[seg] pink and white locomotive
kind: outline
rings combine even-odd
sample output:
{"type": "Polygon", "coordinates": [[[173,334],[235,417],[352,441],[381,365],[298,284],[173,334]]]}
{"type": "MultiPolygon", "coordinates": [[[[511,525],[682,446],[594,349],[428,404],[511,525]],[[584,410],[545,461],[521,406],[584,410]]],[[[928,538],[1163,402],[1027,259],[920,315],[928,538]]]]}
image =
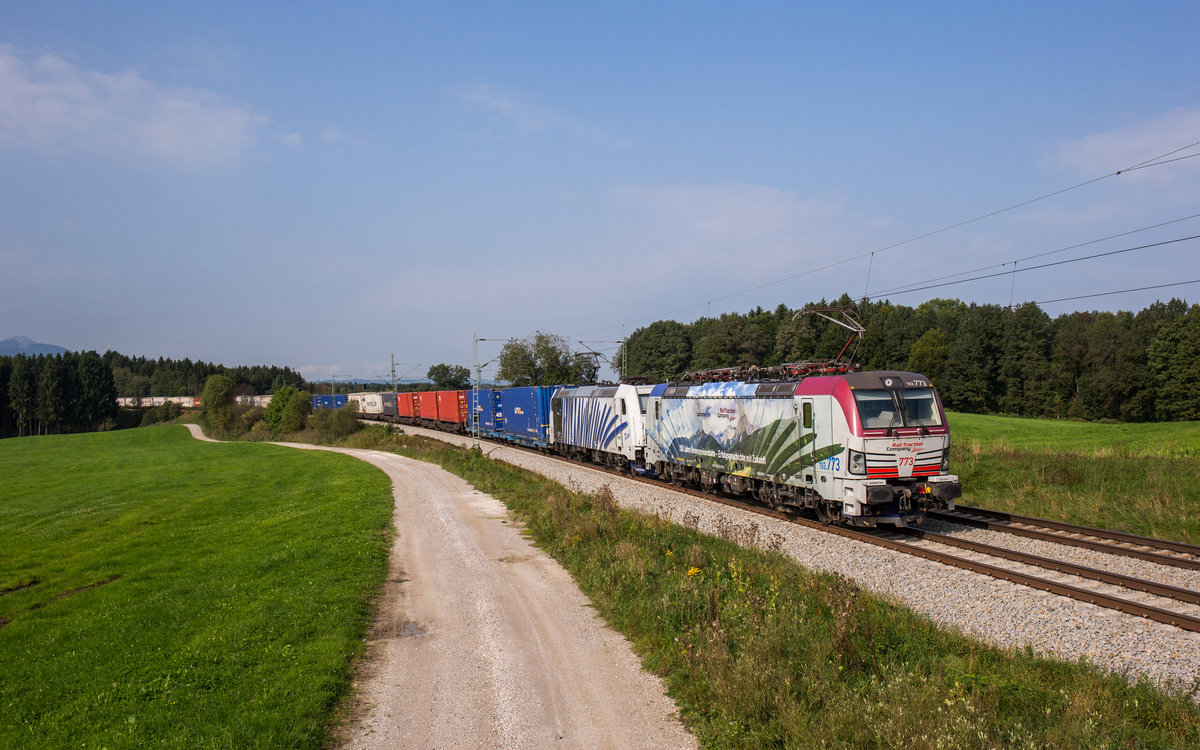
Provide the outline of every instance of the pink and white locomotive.
{"type": "Polygon", "coordinates": [[[934,387],[921,375],[898,371],[858,372],[839,366],[831,368],[792,369],[798,379],[781,382],[728,381],[560,390],[553,401],[550,446],[564,452],[588,451],[592,457],[681,484],[754,497],[770,507],[811,509],[825,523],[846,523],[861,526],[918,524],[928,509],[951,509],[962,490],[957,477],[948,473],[950,435],[942,405],[934,387]]]}

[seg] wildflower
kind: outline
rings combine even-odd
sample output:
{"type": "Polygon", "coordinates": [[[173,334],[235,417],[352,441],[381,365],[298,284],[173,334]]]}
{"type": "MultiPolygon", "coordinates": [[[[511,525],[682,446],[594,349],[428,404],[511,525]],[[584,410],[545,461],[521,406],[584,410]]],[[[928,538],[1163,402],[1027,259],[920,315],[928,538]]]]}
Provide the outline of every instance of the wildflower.
{"type": "Polygon", "coordinates": [[[700,569],[694,566],[690,567],[686,574],[689,576],[694,576],[700,573],[700,569]]]}

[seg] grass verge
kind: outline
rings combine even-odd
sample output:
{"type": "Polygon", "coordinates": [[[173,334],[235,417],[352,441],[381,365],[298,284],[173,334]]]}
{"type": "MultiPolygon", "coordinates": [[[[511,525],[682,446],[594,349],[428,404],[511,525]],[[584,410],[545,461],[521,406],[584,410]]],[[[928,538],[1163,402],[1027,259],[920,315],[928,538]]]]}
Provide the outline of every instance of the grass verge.
{"type": "Polygon", "coordinates": [[[348,684],[350,662],[360,648],[373,600],[386,573],[392,503],[386,475],[347,456],[296,451],[274,446],[205,444],[177,426],[83,435],[0,440],[0,654],[0,747],[319,747],[325,742],[330,712],[348,684]]]}
{"type": "Polygon", "coordinates": [[[953,436],[951,471],[959,475],[964,489],[964,504],[1200,544],[1200,484],[1194,480],[1200,473],[1200,423],[1130,424],[1099,424],[960,414],[949,417],[953,436]]]}
{"type": "Polygon", "coordinates": [[[606,621],[629,637],[649,669],[663,676],[695,734],[708,747],[909,747],[913,748],[1186,747],[1200,746],[1200,709],[1182,692],[1163,691],[1144,682],[1132,685],[1086,664],[1063,663],[993,648],[941,629],[916,614],[871,595],[845,579],[805,571],[778,554],[744,549],[728,542],[618,508],[609,495],[578,495],[544,478],[442,443],[371,428],[353,437],[356,447],[382,448],[440,465],[502,501],[525,523],[528,534],[569,571],[606,621]]]}

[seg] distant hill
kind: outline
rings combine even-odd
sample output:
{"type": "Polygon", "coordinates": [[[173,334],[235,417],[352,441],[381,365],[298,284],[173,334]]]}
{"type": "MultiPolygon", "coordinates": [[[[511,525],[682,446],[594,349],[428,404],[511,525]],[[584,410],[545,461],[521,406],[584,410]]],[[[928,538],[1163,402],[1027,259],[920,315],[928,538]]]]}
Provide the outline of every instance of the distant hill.
{"type": "Polygon", "coordinates": [[[0,341],[0,356],[11,356],[19,354],[33,355],[66,353],[68,349],[56,345],[40,343],[23,336],[18,336],[0,341]]]}

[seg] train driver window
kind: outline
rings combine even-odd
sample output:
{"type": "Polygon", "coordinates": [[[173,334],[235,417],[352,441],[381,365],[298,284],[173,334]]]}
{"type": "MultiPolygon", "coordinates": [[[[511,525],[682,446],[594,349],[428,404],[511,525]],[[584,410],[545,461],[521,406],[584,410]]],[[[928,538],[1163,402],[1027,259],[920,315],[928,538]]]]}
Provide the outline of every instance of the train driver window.
{"type": "Polygon", "coordinates": [[[813,426],[813,405],[811,401],[805,401],[803,404],[803,427],[810,430],[813,426]]]}

